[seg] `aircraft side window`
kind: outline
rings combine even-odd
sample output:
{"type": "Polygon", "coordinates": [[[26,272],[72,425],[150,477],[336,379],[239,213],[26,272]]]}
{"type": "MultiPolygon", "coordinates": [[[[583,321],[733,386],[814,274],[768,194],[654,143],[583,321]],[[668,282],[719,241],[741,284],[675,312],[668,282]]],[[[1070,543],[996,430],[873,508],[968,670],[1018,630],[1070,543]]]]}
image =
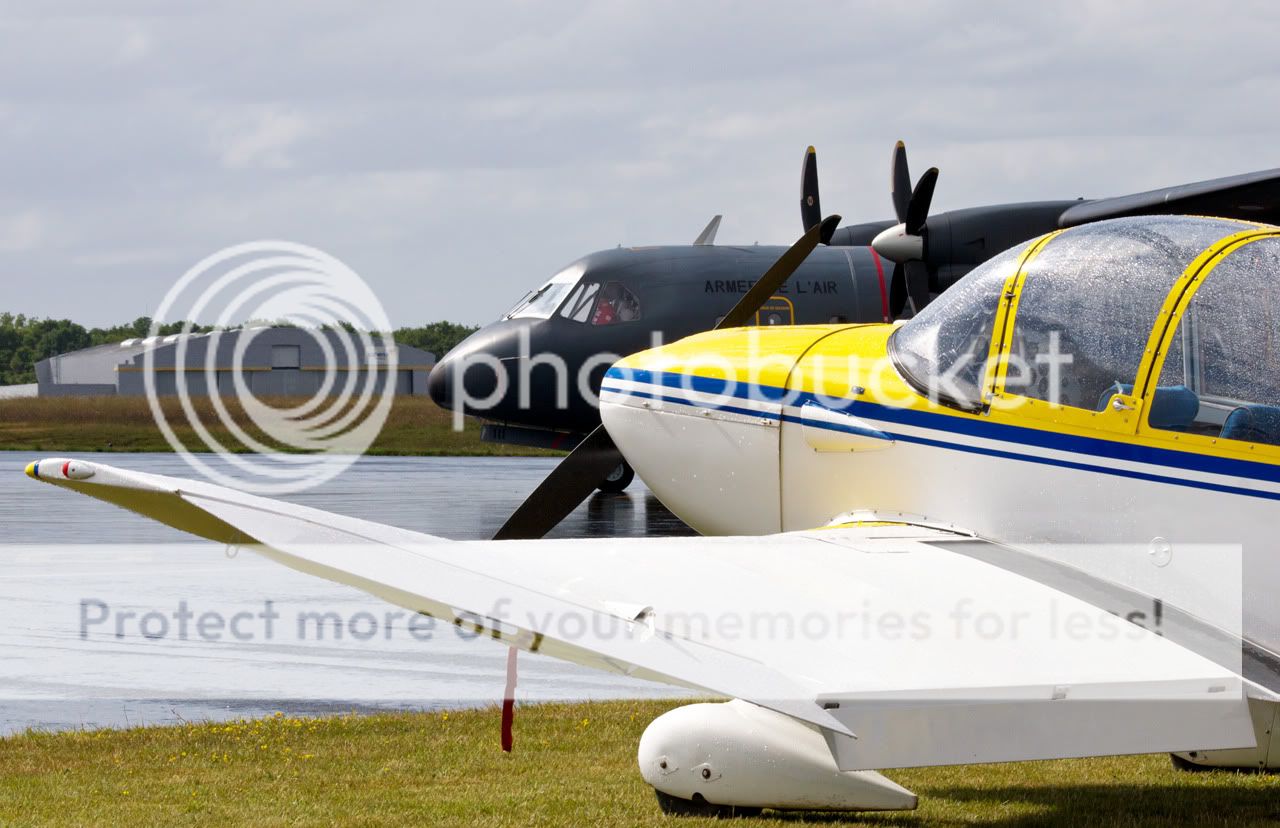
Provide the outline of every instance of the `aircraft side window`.
{"type": "Polygon", "coordinates": [[[640,304],[634,293],[618,282],[609,282],[602,289],[591,319],[592,325],[608,325],[633,321],[641,318],[640,304]]]}
{"type": "Polygon", "coordinates": [[[1280,239],[1264,238],[1233,251],[1208,273],[1191,300],[1169,347],[1154,396],[1148,408],[1148,422],[1151,427],[1248,442],[1280,445],[1280,239]]]}
{"type": "Polygon", "coordinates": [[[599,289],[599,283],[588,283],[577,288],[563,306],[561,310],[561,315],[576,322],[586,322],[589,316],[599,289]]]}
{"type": "Polygon", "coordinates": [[[1005,384],[1006,392],[1071,407],[1100,411],[1116,392],[1131,390],[1150,333],[1171,287],[1195,256],[1219,237],[1238,228],[1226,222],[1208,224],[1180,217],[1144,218],[1131,221],[1080,227],[1050,241],[1027,266],[1016,313],[1005,384]]]}
{"type": "Polygon", "coordinates": [[[564,317],[572,317],[572,311],[577,305],[583,289],[583,284],[575,287],[563,304],[560,309],[560,315],[564,317]]]}

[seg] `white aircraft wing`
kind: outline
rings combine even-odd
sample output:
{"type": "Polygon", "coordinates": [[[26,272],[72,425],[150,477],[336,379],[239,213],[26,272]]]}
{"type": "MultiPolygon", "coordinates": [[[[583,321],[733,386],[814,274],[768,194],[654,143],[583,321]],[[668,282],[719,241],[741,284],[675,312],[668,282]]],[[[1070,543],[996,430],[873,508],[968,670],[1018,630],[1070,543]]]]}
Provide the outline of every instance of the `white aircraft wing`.
{"type": "Polygon", "coordinates": [[[1002,564],[989,544],[944,530],[915,526],[872,524],[759,537],[616,539],[458,542],[255,496],[197,481],[133,472],[95,463],[53,459],[27,467],[32,476],[121,506],[204,538],[251,548],[292,568],[362,589],[401,606],[483,631],[512,645],[602,669],[744,699],[824,729],[841,770],[1242,747],[1255,744],[1243,682],[1237,671],[1113,615],[1094,592],[1085,597],[1002,564]]]}

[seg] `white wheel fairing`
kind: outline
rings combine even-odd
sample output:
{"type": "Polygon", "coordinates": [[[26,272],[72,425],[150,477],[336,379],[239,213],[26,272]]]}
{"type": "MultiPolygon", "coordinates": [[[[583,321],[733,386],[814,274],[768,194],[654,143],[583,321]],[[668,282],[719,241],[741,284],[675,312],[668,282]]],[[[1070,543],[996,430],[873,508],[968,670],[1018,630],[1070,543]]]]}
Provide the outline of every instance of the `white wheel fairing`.
{"type": "Polygon", "coordinates": [[[652,721],[640,739],[638,760],[643,779],[657,790],[688,801],[700,797],[711,804],[756,808],[823,810],[899,810],[916,808],[917,796],[875,771],[839,771],[822,734],[796,720],[735,699],[727,703],[700,703],[677,708],[652,721]]]}

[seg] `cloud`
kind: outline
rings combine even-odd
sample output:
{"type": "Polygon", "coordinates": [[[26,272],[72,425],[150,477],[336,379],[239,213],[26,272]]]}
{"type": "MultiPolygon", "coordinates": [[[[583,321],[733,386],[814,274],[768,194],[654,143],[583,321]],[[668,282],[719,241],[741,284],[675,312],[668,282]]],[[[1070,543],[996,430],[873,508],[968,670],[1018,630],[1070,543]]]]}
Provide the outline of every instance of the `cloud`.
{"type": "Polygon", "coordinates": [[[925,1],[909,4],[822,3],[464,4],[286,2],[228,7],[177,6],[157,0],[99,11],[96,4],[21,7],[0,24],[0,156],[0,272],[29,281],[16,310],[106,323],[147,313],[181,272],[222,246],[259,238],[288,238],[315,245],[345,260],[374,285],[397,323],[490,320],[526,290],[580,254],[621,243],[688,242],[715,212],[725,213],[721,241],[789,243],[800,231],[796,204],[800,155],[810,142],[819,148],[824,206],[855,222],[889,216],[888,159],[894,139],[906,138],[914,167],[940,166],[937,210],[1013,200],[1118,194],[1275,165],[1280,113],[1265,104],[1280,72],[1273,50],[1280,9],[1269,3],[1101,2],[959,4],[925,1]]]}
{"type": "Polygon", "coordinates": [[[273,108],[257,108],[251,112],[220,115],[214,118],[212,143],[222,165],[231,170],[255,167],[277,169],[293,167],[294,161],[288,150],[308,132],[308,121],[302,116],[273,108]]]}
{"type": "Polygon", "coordinates": [[[32,210],[27,210],[14,214],[0,217],[0,251],[7,252],[29,251],[37,247],[46,235],[46,222],[39,212],[32,210]]]}

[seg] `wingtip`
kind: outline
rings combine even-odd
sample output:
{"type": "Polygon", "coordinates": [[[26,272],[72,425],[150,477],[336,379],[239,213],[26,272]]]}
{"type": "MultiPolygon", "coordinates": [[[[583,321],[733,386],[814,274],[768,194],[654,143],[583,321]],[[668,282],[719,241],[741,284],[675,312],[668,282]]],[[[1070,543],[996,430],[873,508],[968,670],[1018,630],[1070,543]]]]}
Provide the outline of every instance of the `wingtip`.
{"type": "Polygon", "coordinates": [[[48,482],[53,481],[72,480],[81,481],[86,480],[94,476],[99,468],[95,464],[83,461],[65,458],[46,458],[28,463],[25,469],[26,475],[31,478],[48,482]]]}

